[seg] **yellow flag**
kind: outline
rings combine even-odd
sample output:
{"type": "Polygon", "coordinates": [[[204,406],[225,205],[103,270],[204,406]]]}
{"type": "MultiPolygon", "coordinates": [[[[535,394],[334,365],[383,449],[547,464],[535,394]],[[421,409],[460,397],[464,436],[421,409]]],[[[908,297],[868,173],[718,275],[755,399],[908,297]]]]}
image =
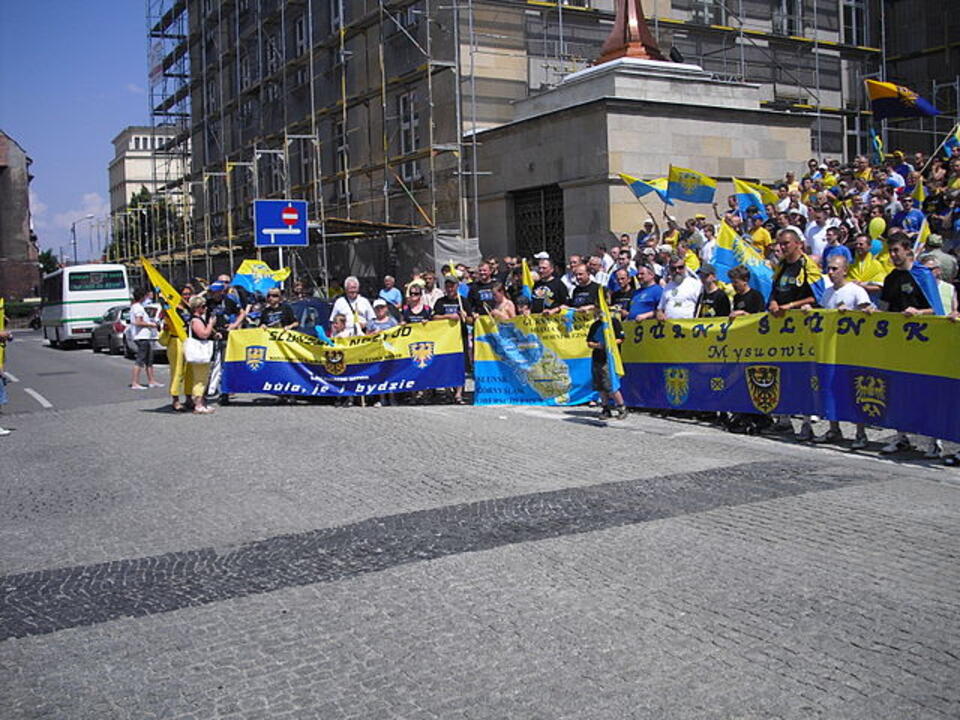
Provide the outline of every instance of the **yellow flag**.
{"type": "Polygon", "coordinates": [[[918,178],[917,182],[910,194],[911,197],[914,198],[918,208],[926,199],[926,194],[922,179],[918,178]]]}
{"type": "Polygon", "coordinates": [[[618,346],[616,340],[612,318],[606,298],[606,290],[602,287],[598,289],[599,307],[601,311],[601,320],[604,326],[604,343],[608,355],[608,359],[612,361],[612,370],[619,376],[623,376],[625,372],[618,346]]]}
{"type": "Polygon", "coordinates": [[[531,271],[527,262],[526,258],[522,258],[521,281],[521,294],[529,300],[531,300],[533,291],[534,283],[531,271]]]}
{"type": "Polygon", "coordinates": [[[173,332],[180,340],[185,340],[187,336],[185,324],[176,309],[182,304],[182,298],[176,290],[153,265],[150,261],[141,256],[141,262],[151,286],[160,298],[173,332]]]}
{"type": "Polygon", "coordinates": [[[927,219],[925,218],[922,224],[916,241],[914,245],[914,251],[915,255],[920,253],[925,247],[927,240],[931,233],[927,219]]]}

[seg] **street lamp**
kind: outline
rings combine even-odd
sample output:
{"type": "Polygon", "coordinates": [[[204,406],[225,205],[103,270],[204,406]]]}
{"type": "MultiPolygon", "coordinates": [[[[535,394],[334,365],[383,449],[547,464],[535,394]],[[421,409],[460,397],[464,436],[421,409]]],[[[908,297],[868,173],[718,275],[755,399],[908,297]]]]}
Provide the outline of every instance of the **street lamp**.
{"type": "Polygon", "coordinates": [[[94,214],[88,214],[76,220],[71,224],[72,244],[74,264],[78,264],[78,252],[76,235],[76,231],[75,229],[77,224],[85,220],[94,219],[94,214]]]}

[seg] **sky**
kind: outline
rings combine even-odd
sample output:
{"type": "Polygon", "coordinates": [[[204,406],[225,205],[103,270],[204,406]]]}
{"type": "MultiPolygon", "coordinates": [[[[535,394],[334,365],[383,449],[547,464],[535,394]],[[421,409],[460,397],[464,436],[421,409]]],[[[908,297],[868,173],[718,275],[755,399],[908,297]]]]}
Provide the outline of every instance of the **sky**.
{"type": "MultiPolygon", "coordinates": [[[[41,249],[53,249],[56,254],[63,245],[69,256],[71,222],[91,213],[99,217],[109,216],[108,164],[115,154],[111,140],[127,125],[150,124],[146,65],[146,0],[0,0],[0,128],[20,145],[32,159],[31,210],[41,249]]],[[[89,256],[90,222],[86,221],[76,226],[81,260],[89,256]]]]}

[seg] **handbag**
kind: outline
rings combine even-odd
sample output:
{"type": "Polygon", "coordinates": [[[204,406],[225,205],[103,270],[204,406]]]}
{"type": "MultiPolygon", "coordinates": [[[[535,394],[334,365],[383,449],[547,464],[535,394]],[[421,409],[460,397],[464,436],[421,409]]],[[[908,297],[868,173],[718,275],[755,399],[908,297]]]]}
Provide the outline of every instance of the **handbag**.
{"type": "Polygon", "coordinates": [[[210,363],[212,358],[214,347],[211,339],[201,340],[194,337],[192,331],[192,317],[189,327],[189,336],[184,342],[184,356],[185,362],[193,364],[201,364],[210,363]]]}

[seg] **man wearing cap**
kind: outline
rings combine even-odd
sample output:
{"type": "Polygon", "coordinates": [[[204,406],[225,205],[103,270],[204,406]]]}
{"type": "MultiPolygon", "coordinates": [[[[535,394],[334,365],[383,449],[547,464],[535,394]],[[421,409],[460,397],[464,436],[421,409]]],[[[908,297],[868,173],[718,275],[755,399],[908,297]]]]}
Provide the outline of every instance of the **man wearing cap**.
{"type": "Polygon", "coordinates": [[[530,309],[532,313],[556,314],[567,301],[568,293],[567,287],[563,281],[555,276],[555,266],[551,259],[547,257],[539,259],[537,268],[539,277],[534,284],[530,309]]]}
{"type": "Polygon", "coordinates": [[[715,267],[711,264],[704,264],[698,269],[697,273],[703,285],[697,316],[701,317],[729,317],[731,310],[731,306],[729,298],[724,290],[718,286],[715,267]]]}
{"type": "Polygon", "coordinates": [[[649,217],[643,221],[643,228],[638,235],[637,243],[640,248],[657,244],[658,240],[658,235],[655,229],[655,223],[653,219],[649,217]]]}
{"type": "Polygon", "coordinates": [[[952,283],[956,280],[958,273],[958,264],[957,260],[953,255],[942,250],[943,242],[942,236],[938,234],[932,234],[927,237],[925,244],[926,251],[922,254],[921,261],[925,261],[927,257],[932,257],[936,259],[939,265],[943,280],[948,283],[952,283]]]}
{"type": "Polygon", "coordinates": [[[906,161],[904,153],[900,150],[895,150],[893,153],[894,162],[893,169],[900,175],[905,178],[911,173],[915,171],[915,169],[910,163],[906,161]]]}
{"type": "Polygon", "coordinates": [[[663,294],[663,288],[657,281],[657,274],[649,265],[639,265],[636,279],[640,287],[632,294],[628,312],[628,319],[635,320],[643,320],[653,318],[658,307],[663,294]]]}

